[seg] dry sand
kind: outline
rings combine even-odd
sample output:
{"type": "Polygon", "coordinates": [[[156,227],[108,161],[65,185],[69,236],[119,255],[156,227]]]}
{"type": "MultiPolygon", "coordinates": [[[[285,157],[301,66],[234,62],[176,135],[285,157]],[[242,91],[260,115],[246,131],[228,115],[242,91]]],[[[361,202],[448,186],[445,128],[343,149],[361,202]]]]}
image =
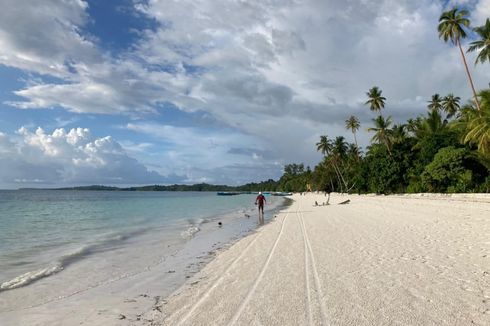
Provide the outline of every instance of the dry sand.
{"type": "Polygon", "coordinates": [[[333,194],[329,206],[314,207],[315,200],[321,204],[327,200],[323,195],[309,194],[305,196],[293,195],[294,204],[279,215],[275,220],[221,253],[199,273],[168,299],[157,303],[156,309],[163,312],[159,320],[151,325],[405,325],[490,325],[490,195],[339,196],[333,194]],[[337,205],[346,198],[352,201],[346,205],[337,205]]]}

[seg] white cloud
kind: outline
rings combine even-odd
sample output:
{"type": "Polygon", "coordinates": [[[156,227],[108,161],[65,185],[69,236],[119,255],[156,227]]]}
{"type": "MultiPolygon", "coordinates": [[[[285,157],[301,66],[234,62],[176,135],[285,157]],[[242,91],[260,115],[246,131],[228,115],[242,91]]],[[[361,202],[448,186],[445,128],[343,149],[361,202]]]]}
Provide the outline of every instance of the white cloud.
{"type": "MultiPolygon", "coordinates": [[[[172,1],[154,0],[136,6],[138,12],[160,22],[158,29],[144,31],[135,45],[113,57],[97,48],[91,37],[79,32],[88,19],[85,2],[42,1],[41,12],[36,11],[29,1],[24,0],[8,6],[0,15],[0,63],[61,78],[63,83],[30,83],[14,93],[25,100],[8,103],[22,109],[61,107],[73,113],[127,114],[137,121],[125,128],[152,137],[152,150],[165,147],[165,153],[150,152],[148,147],[126,142],[126,148],[147,166],[157,165],[160,172],[184,175],[190,180],[224,180],[223,173],[233,173],[244,165],[259,172],[261,163],[277,170],[275,163],[304,162],[314,164],[320,159],[314,145],[320,134],[352,136],[344,128],[344,119],[353,114],[359,117],[365,130],[373,117],[364,104],[367,90],[374,85],[379,86],[387,98],[386,112],[399,122],[423,112],[431,95],[453,93],[465,100],[471,97],[458,49],[438,39],[437,26],[444,2],[432,0],[327,0],[283,1],[275,0],[228,1],[224,0],[195,1],[191,0],[172,1]],[[163,103],[171,103],[185,112],[204,111],[228,128],[211,132],[205,129],[179,128],[150,121],[159,114],[157,107],[163,103]],[[228,151],[239,148],[232,156],[228,151]],[[243,149],[256,150],[255,155],[243,149]]],[[[451,2],[470,6],[473,22],[482,22],[490,13],[490,0],[451,2]]],[[[487,87],[490,72],[488,64],[471,67],[477,88],[487,87]]],[[[66,150],[54,135],[50,135],[52,143],[44,143],[45,152],[66,150]]],[[[78,164],[102,164],[99,156],[92,158],[87,154],[78,164]]],[[[370,137],[365,133],[359,137],[365,146],[370,137]]],[[[257,180],[253,172],[246,172],[249,179],[257,180]]],[[[473,62],[475,54],[469,54],[468,61],[473,62]]]]}
{"type": "Polygon", "coordinates": [[[0,15],[0,63],[32,71],[59,77],[69,77],[69,63],[73,62],[97,59],[98,55],[93,43],[80,34],[79,29],[88,19],[86,12],[87,3],[82,0],[65,1],[47,0],[33,2],[29,0],[3,0],[0,15]]]}
{"type": "Polygon", "coordinates": [[[85,128],[74,128],[67,132],[61,128],[55,130],[51,133],[47,133],[41,128],[37,128],[34,133],[22,126],[17,133],[17,137],[0,133],[0,153],[5,154],[0,157],[2,168],[0,172],[0,184],[12,187],[23,187],[35,184],[47,185],[51,184],[64,185],[93,184],[137,184],[169,181],[162,176],[155,172],[150,171],[135,159],[129,156],[119,143],[109,136],[101,138],[96,138],[91,135],[89,130],[85,128]]]}

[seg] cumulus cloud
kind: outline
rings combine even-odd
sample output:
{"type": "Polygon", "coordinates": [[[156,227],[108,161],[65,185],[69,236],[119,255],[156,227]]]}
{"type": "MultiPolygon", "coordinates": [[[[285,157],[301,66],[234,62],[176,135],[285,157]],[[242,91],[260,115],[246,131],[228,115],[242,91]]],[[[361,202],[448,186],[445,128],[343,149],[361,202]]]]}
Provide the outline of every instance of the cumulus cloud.
{"type": "Polygon", "coordinates": [[[0,172],[0,183],[14,187],[19,187],[56,184],[61,185],[98,184],[136,184],[172,181],[155,172],[148,169],[135,159],[129,156],[119,143],[109,136],[101,138],[96,138],[92,136],[89,129],[83,128],[75,128],[66,132],[63,128],[57,129],[50,134],[39,127],[33,132],[23,126],[17,131],[17,135],[9,136],[0,132],[0,161],[2,168],[0,172]]]}

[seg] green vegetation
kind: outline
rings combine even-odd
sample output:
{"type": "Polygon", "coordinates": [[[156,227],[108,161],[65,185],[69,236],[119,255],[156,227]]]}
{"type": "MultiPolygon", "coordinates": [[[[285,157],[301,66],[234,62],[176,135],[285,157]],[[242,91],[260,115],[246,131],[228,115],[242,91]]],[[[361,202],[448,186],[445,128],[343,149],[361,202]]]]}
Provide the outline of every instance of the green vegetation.
{"type": "MultiPolygon", "coordinates": [[[[367,147],[364,156],[357,145],[356,132],[360,127],[359,119],[352,115],[346,121],[346,129],[354,133],[354,144],[347,143],[343,137],[336,137],[333,142],[327,135],[322,135],[316,147],[325,157],[313,170],[294,173],[285,172],[279,183],[279,190],[296,191],[304,191],[306,183],[316,190],[367,193],[442,192],[490,192],[490,88],[476,92],[471,77],[461,43],[461,39],[465,38],[470,24],[467,11],[455,8],[441,14],[438,27],[439,37],[446,42],[450,41],[459,48],[473,95],[473,100],[461,107],[460,97],[450,94],[443,97],[436,92],[428,102],[428,113],[395,125],[391,116],[384,117],[381,112],[385,107],[387,99],[382,95],[382,91],[377,85],[368,90],[366,104],[377,116],[372,119],[373,124],[366,129],[372,133],[371,145],[367,147]]],[[[471,43],[468,52],[479,51],[475,64],[490,61],[490,20],[486,19],[484,26],[473,28],[479,39],[471,43]]]]}

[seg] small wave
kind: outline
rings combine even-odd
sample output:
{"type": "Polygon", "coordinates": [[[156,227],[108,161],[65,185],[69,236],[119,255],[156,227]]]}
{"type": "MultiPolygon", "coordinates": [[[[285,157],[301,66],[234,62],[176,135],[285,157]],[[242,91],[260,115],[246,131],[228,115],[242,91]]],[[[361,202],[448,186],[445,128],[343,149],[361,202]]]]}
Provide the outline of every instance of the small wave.
{"type": "Polygon", "coordinates": [[[59,272],[64,269],[60,262],[59,264],[46,268],[41,269],[34,271],[28,272],[19,276],[18,276],[11,280],[3,283],[0,286],[0,292],[3,291],[13,289],[27,285],[37,280],[54,274],[59,272]]]}
{"type": "MultiPolygon", "coordinates": [[[[107,250],[113,244],[127,240],[132,237],[139,235],[145,232],[145,229],[119,234],[113,234],[97,241],[91,244],[85,245],[71,253],[60,257],[59,259],[50,266],[33,271],[28,272],[16,277],[9,281],[0,284],[0,292],[17,288],[28,285],[42,278],[47,277],[62,271],[64,269],[69,265],[82,259],[96,252],[107,250]]],[[[191,238],[198,231],[188,230],[191,238]]]]}
{"type": "Polygon", "coordinates": [[[211,220],[206,218],[200,218],[198,219],[196,224],[199,225],[200,225],[211,222],[211,220]]]}
{"type": "Polygon", "coordinates": [[[200,231],[200,229],[196,226],[191,226],[186,230],[181,232],[181,236],[185,239],[189,239],[193,237],[196,233],[200,231]]]}

